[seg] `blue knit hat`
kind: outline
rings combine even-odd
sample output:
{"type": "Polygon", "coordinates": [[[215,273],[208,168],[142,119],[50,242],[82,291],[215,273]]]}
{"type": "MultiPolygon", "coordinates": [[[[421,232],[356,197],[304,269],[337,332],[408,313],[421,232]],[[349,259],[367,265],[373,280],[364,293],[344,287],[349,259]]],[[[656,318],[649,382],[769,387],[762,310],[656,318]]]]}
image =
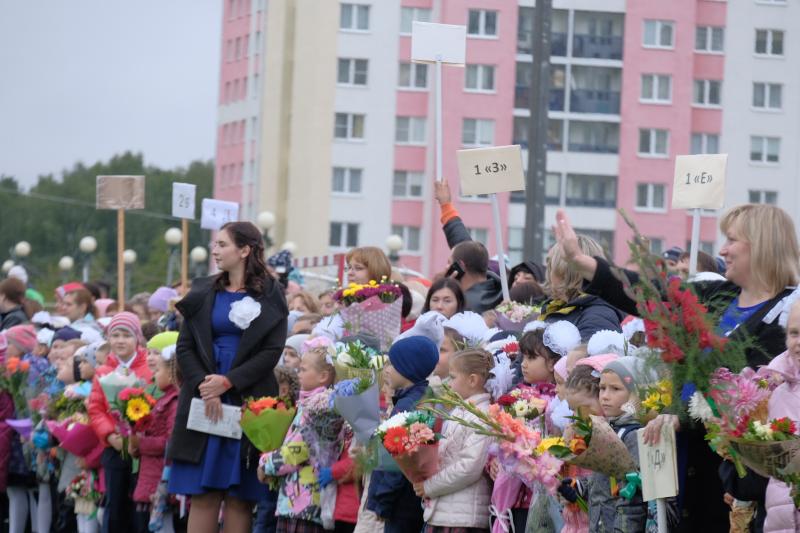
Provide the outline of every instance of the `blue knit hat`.
{"type": "Polygon", "coordinates": [[[398,340],[392,345],[388,354],[390,362],[395,369],[403,376],[414,383],[418,383],[426,380],[436,367],[439,359],[438,349],[434,342],[426,337],[418,336],[412,336],[398,340]]]}
{"type": "Polygon", "coordinates": [[[63,341],[67,341],[75,339],[80,339],[81,333],[75,329],[68,326],[58,329],[54,334],[51,343],[59,340],[63,341]]]}

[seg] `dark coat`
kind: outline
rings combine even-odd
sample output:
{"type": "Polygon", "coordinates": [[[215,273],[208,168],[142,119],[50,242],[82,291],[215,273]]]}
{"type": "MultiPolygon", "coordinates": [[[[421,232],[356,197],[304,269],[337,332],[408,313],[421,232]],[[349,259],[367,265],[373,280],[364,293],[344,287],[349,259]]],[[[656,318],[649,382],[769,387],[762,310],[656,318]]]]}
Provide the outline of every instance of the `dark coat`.
{"type": "MultiPolygon", "coordinates": [[[[621,331],[621,321],[624,316],[622,312],[610,305],[600,297],[592,295],[582,295],[571,300],[561,308],[565,309],[574,308],[568,312],[554,312],[546,316],[545,322],[551,322],[563,320],[572,323],[578,328],[583,343],[588,342],[593,334],[602,330],[621,331]]],[[[545,301],[542,305],[542,313],[547,309],[549,301],[545,301]]]]}
{"type": "MultiPolygon", "coordinates": [[[[421,499],[415,493],[412,485],[402,473],[394,471],[374,470],[371,475],[366,507],[383,519],[389,521],[409,520],[415,513],[422,517],[421,499]]],[[[393,407],[391,415],[401,412],[415,410],[417,404],[424,396],[428,387],[427,381],[423,381],[405,389],[398,391],[393,399],[393,407]]]]}
{"type": "Polygon", "coordinates": [[[18,306],[4,313],[0,313],[0,332],[14,326],[28,323],[29,321],[27,316],[22,308],[18,306]]]}
{"type": "MultiPolygon", "coordinates": [[[[184,317],[176,347],[176,356],[182,375],[183,382],[180,390],[174,428],[168,448],[168,458],[198,464],[204,455],[208,434],[186,429],[192,399],[201,397],[198,388],[207,375],[216,374],[216,363],[214,359],[211,317],[215,296],[214,285],[215,275],[194,280],[190,293],[175,305],[184,317]]],[[[273,371],[281,355],[286,340],[288,308],[281,287],[268,278],[263,294],[250,294],[261,306],[261,312],[243,333],[232,367],[226,376],[233,386],[227,393],[230,403],[236,405],[242,405],[245,398],[278,395],[278,386],[273,371]]],[[[257,464],[258,450],[242,435],[242,458],[257,464]]]]}

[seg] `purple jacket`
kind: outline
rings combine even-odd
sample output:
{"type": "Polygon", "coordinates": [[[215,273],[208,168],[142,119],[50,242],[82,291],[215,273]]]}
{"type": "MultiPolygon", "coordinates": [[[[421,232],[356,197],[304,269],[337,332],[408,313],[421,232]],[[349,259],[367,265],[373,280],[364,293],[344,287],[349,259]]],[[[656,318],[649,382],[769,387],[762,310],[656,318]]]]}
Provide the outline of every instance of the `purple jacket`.
{"type": "Polygon", "coordinates": [[[0,391],[0,459],[0,488],[0,492],[6,492],[9,467],[9,459],[11,455],[11,446],[15,433],[13,429],[5,422],[5,419],[14,417],[14,407],[11,395],[6,391],[0,391]]]}

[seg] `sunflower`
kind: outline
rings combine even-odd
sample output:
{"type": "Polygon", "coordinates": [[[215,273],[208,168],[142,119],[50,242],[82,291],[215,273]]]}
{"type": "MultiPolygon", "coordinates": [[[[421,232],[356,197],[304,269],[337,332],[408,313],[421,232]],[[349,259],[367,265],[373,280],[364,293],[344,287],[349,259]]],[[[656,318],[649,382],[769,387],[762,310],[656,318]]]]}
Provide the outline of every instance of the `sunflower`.
{"type": "Polygon", "coordinates": [[[150,406],[147,401],[141,398],[133,398],[128,403],[126,409],[126,415],[131,421],[135,422],[146,416],[150,413],[150,406]]]}

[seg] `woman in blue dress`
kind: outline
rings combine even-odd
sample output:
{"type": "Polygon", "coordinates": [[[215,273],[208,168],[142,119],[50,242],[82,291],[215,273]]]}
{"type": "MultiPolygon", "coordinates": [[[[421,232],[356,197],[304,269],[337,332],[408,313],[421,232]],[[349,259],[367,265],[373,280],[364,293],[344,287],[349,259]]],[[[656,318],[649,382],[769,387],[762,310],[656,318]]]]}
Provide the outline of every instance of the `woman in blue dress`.
{"type": "Polygon", "coordinates": [[[169,493],[192,495],[188,530],[194,532],[217,532],[220,507],[224,500],[224,531],[250,532],[253,504],[264,495],[266,488],[257,481],[258,450],[243,436],[240,441],[186,429],[192,398],[203,399],[206,416],[215,421],[222,416],[222,404],[241,406],[246,398],[278,394],[278,387],[272,371],[282,352],[287,332],[287,306],[281,286],[268,275],[264,259],[264,247],[260,231],[250,222],[230,222],[220,229],[213,245],[212,255],[221,273],[193,281],[191,292],[175,306],[184,317],[177,344],[176,355],[183,378],[174,428],[167,455],[172,462],[169,484],[169,493]]]}

